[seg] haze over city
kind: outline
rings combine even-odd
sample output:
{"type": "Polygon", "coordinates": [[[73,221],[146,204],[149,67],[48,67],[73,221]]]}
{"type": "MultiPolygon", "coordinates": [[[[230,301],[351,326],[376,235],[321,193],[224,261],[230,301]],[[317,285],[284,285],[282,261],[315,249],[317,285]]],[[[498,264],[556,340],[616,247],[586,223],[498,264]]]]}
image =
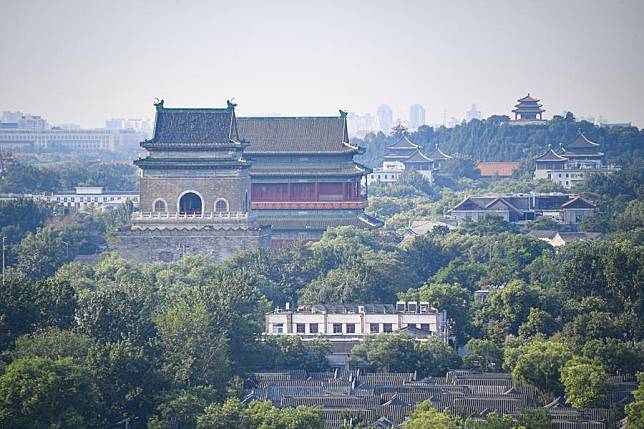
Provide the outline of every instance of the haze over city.
{"type": "Polygon", "coordinates": [[[483,115],[510,114],[516,99],[530,93],[543,100],[546,118],[569,110],[580,116],[601,115],[611,121],[644,125],[644,106],[640,100],[644,92],[644,56],[640,55],[644,40],[644,1],[549,1],[523,4],[509,1],[457,2],[307,2],[113,1],[109,2],[59,1],[2,2],[0,6],[0,110],[18,110],[43,116],[53,123],[77,122],[85,127],[101,127],[109,117],[153,117],[153,98],[164,98],[168,106],[220,106],[234,96],[240,115],[336,115],[339,108],[360,113],[374,112],[380,103],[392,105],[395,117],[407,117],[410,104],[419,103],[427,108],[427,123],[442,123],[443,115],[461,117],[474,102],[483,115]]]}

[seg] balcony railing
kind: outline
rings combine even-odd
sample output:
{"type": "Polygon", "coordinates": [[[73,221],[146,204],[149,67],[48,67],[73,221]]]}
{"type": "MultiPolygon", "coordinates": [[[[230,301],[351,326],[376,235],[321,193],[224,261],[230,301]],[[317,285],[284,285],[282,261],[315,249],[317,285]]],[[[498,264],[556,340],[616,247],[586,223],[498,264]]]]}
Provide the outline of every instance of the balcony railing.
{"type": "Polygon", "coordinates": [[[159,212],[135,212],[133,215],[133,220],[137,222],[161,222],[168,221],[203,222],[210,222],[243,221],[248,220],[249,216],[249,212],[215,212],[193,213],[159,212]]]}
{"type": "Polygon", "coordinates": [[[355,209],[366,208],[368,204],[366,198],[361,198],[360,200],[348,201],[276,201],[272,202],[268,201],[255,201],[251,202],[251,207],[254,209],[311,209],[355,209]]]}

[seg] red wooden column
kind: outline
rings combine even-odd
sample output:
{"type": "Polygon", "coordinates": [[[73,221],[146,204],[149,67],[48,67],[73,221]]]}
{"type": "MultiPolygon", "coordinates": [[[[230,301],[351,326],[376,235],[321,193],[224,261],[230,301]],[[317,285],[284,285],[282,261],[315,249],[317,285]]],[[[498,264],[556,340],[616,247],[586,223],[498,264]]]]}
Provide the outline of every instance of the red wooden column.
{"type": "Polygon", "coordinates": [[[342,183],[342,200],[345,201],[347,200],[347,187],[348,183],[344,182],[346,183],[342,183]]]}
{"type": "Polygon", "coordinates": [[[288,201],[293,201],[293,194],[292,183],[289,182],[287,185],[287,187],[288,201]]]}
{"type": "Polygon", "coordinates": [[[319,197],[320,193],[320,186],[319,182],[315,182],[315,201],[320,201],[319,197]]]}

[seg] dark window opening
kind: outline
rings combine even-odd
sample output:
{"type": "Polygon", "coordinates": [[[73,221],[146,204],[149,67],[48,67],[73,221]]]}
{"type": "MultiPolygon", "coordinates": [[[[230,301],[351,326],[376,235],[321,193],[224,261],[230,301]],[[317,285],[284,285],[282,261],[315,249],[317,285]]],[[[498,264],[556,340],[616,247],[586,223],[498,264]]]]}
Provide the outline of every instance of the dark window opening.
{"type": "Polygon", "coordinates": [[[200,197],[196,194],[192,192],[189,192],[181,197],[179,204],[180,214],[202,214],[202,202],[200,197]]]}

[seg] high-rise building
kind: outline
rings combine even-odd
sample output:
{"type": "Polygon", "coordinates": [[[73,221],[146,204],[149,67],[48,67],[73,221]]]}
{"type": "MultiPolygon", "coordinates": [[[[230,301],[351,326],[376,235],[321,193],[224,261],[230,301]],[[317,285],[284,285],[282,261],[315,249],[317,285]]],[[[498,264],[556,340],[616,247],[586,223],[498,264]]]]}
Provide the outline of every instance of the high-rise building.
{"type": "Polygon", "coordinates": [[[481,118],[481,112],[476,109],[476,105],[472,103],[472,106],[470,110],[466,111],[465,118],[467,123],[468,122],[474,119],[480,120],[481,118]]]}
{"type": "Polygon", "coordinates": [[[424,107],[419,104],[415,104],[410,107],[409,125],[411,129],[416,129],[421,126],[425,124],[425,116],[426,112],[424,107]]]}
{"type": "Polygon", "coordinates": [[[378,106],[377,113],[378,119],[379,121],[380,131],[387,133],[389,132],[392,125],[393,119],[393,112],[390,106],[385,104],[381,104],[383,105],[378,106]]]}

